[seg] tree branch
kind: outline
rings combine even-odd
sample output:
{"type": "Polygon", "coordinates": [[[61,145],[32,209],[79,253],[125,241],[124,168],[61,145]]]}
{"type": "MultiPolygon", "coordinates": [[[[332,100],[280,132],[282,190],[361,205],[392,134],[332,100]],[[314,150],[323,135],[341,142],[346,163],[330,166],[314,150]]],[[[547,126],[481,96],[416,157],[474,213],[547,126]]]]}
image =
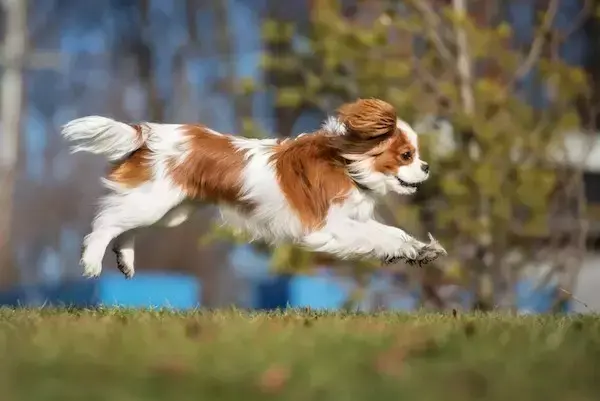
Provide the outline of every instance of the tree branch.
{"type": "MultiPolygon", "coordinates": [[[[417,78],[429,89],[433,92],[439,101],[444,103],[448,102],[448,97],[444,95],[440,87],[439,82],[427,69],[423,67],[418,57],[413,55],[411,58],[411,62],[413,70],[416,74],[417,78]]],[[[448,106],[451,107],[451,105],[448,106]]]]}
{"type": "Polygon", "coordinates": [[[566,39],[580,28],[585,23],[587,19],[593,11],[593,0],[584,0],[584,3],[582,9],[574,20],[573,24],[567,31],[563,33],[559,33],[559,40],[562,41],[566,40],[566,39]]]}
{"type": "Polygon", "coordinates": [[[551,30],[553,22],[558,10],[559,0],[550,0],[548,7],[544,15],[542,25],[538,34],[535,38],[528,54],[524,61],[517,69],[508,86],[509,87],[513,86],[518,81],[528,74],[540,57],[543,49],[543,46],[546,41],[546,35],[551,30]]]}
{"type": "Polygon", "coordinates": [[[433,43],[442,59],[450,65],[454,65],[455,61],[452,53],[444,42],[438,31],[438,30],[442,25],[441,19],[437,15],[427,0],[409,0],[410,5],[416,9],[420,13],[424,20],[428,36],[432,43],[433,43]]]}
{"type": "MultiPolygon", "coordinates": [[[[472,75],[470,54],[468,44],[467,35],[464,29],[456,22],[455,28],[458,56],[457,63],[457,67],[460,83],[460,94],[465,114],[472,116],[475,111],[475,102],[472,87],[472,75]]],[[[466,15],[467,11],[466,0],[453,0],[452,4],[454,12],[458,15],[466,15]]]]}

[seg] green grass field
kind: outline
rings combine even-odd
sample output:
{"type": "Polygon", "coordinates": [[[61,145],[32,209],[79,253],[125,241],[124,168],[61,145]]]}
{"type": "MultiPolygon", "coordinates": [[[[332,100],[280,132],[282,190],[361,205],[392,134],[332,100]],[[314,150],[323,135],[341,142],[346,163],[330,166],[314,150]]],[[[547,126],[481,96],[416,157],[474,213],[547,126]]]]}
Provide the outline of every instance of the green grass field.
{"type": "Polygon", "coordinates": [[[600,399],[600,317],[582,317],[482,315],[392,314],[323,314],[300,311],[267,314],[232,311],[213,312],[203,311],[182,314],[156,311],[140,312],[124,310],[76,311],[0,309],[0,397],[3,401],[138,400],[200,401],[292,400],[362,401],[411,400],[583,401],[600,399]]]}

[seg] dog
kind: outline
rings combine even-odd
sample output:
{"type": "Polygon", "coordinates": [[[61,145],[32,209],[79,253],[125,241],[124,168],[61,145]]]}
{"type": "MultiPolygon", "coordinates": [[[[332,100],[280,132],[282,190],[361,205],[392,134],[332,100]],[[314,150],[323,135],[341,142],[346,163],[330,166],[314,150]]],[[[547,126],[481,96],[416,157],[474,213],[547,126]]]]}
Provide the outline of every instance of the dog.
{"type": "Polygon", "coordinates": [[[81,262],[84,277],[98,277],[101,273],[104,254],[112,240],[119,270],[128,278],[134,277],[134,238],[139,229],[155,226],[172,227],[182,224],[202,205],[211,204],[218,206],[223,221],[235,229],[273,245],[288,241],[313,251],[327,253],[338,258],[377,258],[386,264],[402,260],[408,263],[427,263],[447,252],[430,236],[429,244],[419,241],[401,229],[380,223],[374,219],[374,207],[379,198],[389,193],[411,195],[430,175],[429,165],[420,158],[417,134],[408,123],[398,118],[394,107],[381,99],[360,99],[342,105],[314,132],[287,139],[254,139],[219,133],[204,125],[144,123],[130,124],[99,116],[88,116],[72,120],[62,126],[61,135],[71,143],[71,153],[86,152],[102,155],[113,165],[102,180],[109,193],[101,198],[90,232],[83,240],[81,262]]]}

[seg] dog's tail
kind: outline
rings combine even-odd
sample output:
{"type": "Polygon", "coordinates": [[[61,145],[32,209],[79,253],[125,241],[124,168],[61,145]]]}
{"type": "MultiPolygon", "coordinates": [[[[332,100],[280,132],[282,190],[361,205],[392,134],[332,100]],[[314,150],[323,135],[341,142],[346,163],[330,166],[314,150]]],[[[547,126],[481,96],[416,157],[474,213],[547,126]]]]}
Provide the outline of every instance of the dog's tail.
{"type": "Polygon", "coordinates": [[[82,151],[105,156],[108,160],[113,162],[121,160],[144,145],[148,137],[149,130],[139,125],[131,125],[105,117],[99,116],[87,116],[70,121],[62,127],[61,134],[66,140],[76,143],[71,148],[71,153],[82,152],[82,151]]]}

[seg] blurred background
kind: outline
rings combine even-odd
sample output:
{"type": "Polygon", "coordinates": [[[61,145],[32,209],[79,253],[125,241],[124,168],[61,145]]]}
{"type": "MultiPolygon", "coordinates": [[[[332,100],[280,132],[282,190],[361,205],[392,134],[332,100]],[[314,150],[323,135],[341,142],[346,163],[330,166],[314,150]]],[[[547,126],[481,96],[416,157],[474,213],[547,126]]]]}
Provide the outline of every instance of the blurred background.
{"type": "Polygon", "coordinates": [[[3,305],[117,305],[130,306],[275,308],[288,306],[372,311],[386,309],[505,309],[526,313],[599,311],[600,263],[598,236],[600,225],[600,138],[598,132],[600,97],[600,0],[136,0],[3,0],[0,93],[0,301],[3,305]],[[433,176],[415,197],[388,197],[378,210],[380,219],[402,227],[423,240],[430,231],[449,250],[449,256],[421,269],[400,264],[383,267],[372,262],[342,263],[286,245],[272,250],[260,243],[248,244],[218,225],[214,208],[208,207],[182,227],[149,232],[136,243],[136,278],[126,281],[117,271],[112,253],[108,250],[101,279],[83,280],[78,262],[82,237],[88,233],[97,198],[104,192],[98,179],[108,167],[101,157],[70,153],[59,135],[61,125],[74,118],[97,113],[125,121],[202,122],[221,132],[258,137],[285,137],[315,130],[338,105],[360,97],[379,97],[395,105],[400,115],[420,132],[424,157],[432,166],[433,176]]]}

